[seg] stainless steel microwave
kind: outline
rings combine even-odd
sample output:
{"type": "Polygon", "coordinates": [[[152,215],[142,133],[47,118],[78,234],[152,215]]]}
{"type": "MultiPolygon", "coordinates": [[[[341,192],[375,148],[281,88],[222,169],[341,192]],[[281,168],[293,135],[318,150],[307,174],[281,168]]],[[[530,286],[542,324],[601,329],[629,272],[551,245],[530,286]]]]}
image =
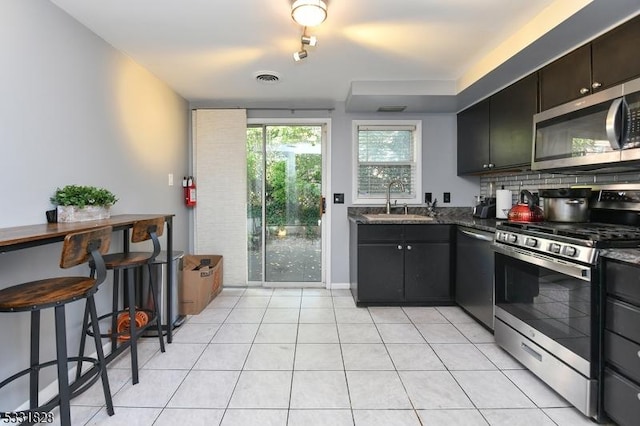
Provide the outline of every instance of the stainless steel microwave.
{"type": "Polygon", "coordinates": [[[532,170],[589,169],[634,166],[636,161],[640,160],[640,78],[625,83],[539,113],[533,116],[534,136],[532,155],[532,170]]]}

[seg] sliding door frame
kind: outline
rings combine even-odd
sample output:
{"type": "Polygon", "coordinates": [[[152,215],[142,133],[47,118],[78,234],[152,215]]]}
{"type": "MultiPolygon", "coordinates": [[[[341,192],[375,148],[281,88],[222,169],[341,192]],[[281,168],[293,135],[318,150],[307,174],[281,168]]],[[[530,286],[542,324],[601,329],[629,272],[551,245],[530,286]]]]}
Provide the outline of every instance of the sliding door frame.
{"type": "MultiPolygon", "coordinates": [[[[252,126],[322,126],[322,196],[325,197],[326,210],[322,218],[321,235],[322,246],[321,255],[321,284],[327,289],[331,288],[331,218],[332,209],[330,180],[331,162],[331,118],[326,118],[247,118],[247,127],[252,126]]],[[[262,278],[261,285],[268,283],[265,279],[265,274],[264,254],[263,252],[262,278]]],[[[264,227],[266,223],[264,220],[265,211],[263,206],[263,245],[264,243],[264,227]]],[[[255,281],[248,282],[248,266],[247,264],[247,282],[249,285],[259,283],[255,281]]],[[[288,283],[283,283],[283,288],[288,283]]],[[[279,283],[270,283],[276,285],[279,283]]]]}

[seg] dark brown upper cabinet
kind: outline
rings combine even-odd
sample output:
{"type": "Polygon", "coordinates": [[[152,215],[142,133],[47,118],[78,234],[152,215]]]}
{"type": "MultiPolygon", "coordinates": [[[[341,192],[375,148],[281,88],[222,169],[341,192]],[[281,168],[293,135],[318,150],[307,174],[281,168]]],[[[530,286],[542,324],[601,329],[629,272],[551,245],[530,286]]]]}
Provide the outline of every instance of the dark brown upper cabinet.
{"type": "Polygon", "coordinates": [[[506,169],[521,166],[530,166],[532,155],[533,121],[533,115],[538,112],[538,75],[535,73],[522,79],[494,95],[490,99],[490,159],[494,169],[506,169]]]}
{"type": "Polygon", "coordinates": [[[583,46],[558,59],[540,70],[540,92],[541,110],[545,110],[616,85],[634,78],[640,76],[640,55],[636,54],[640,43],[640,16],[621,25],[583,46]]]}
{"type": "Polygon", "coordinates": [[[596,39],[591,44],[593,85],[599,86],[595,90],[604,89],[613,86],[636,77],[640,76],[640,56],[637,51],[640,44],[640,16],[639,16],[619,26],[596,39]]]}
{"type": "Polygon", "coordinates": [[[458,175],[479,173],[497,170],[506,170],[530,165],[531,161],[533,115],[538,111],[538,75],[534,73],[504,89],[489,98],[470,107],[458,114],[458,136],[457,169],[458,175]]]}
{"type": "Polygon", "coordinates": [[[591,45],[585,45],[560,58],[541,69],[539,73],[540,83],[540,92],[541,110],[545,110],[579,98],[591,93],[591,45]]]}
{"type": "Polygon", "coordinates": [[[490,101],[487,99],[477,103],[461,112],[457,116],[457,173],[460,175],[480,172],[489,169],[490,117],[490,101]]]}

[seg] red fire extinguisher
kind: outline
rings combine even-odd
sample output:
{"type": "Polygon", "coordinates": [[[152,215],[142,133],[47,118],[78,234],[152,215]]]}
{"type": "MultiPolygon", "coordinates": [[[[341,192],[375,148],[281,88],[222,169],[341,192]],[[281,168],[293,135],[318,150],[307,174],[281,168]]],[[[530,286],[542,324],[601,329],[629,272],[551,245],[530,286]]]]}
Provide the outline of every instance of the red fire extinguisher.
{"type": "Polygon", "coordinates": [[[194,207],[196,204],[196,187],[193,176],[183,177],[183,184],[185,203],[186,207],[194,207]]]}

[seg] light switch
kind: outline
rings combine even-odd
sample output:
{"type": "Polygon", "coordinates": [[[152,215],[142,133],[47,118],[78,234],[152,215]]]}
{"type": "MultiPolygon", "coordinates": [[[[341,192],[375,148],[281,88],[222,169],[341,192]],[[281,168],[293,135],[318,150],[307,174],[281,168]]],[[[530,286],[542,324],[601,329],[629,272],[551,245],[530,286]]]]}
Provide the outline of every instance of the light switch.
{"type": "Polygon", "coordinates": [[[169,173],[168,176],[168,184],[169,186],[173,186],[174,184],[174,177],[172,173],[169,173]]]}

